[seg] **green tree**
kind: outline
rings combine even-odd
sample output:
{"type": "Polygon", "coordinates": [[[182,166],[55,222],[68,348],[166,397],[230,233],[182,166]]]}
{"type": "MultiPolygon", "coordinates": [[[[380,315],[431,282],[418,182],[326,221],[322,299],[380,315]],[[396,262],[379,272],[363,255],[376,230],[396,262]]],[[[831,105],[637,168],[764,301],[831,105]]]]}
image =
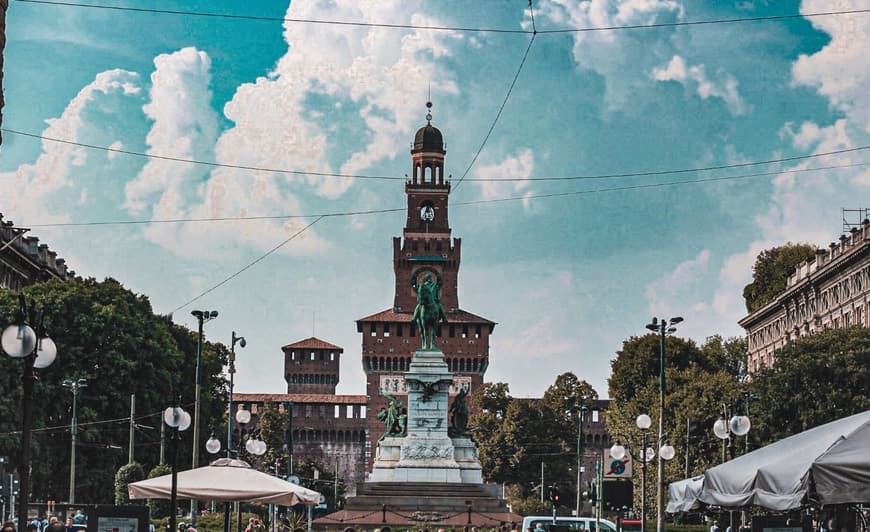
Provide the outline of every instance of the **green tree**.
{"type": "Polygon", "coordinates": [[[509,493],[512,506],[531,510],[539,508],[541,468],[543,464],[546,483],[573,487],[575,481],[577,418],[575,405],[579,402],[588,404],[599,396],[589,384],[569,372],[558,376],[555,383],[547,389],[541,399],[516,399],[509,396],[507,384],[502,383],[486,384],[473,392],[474,403],[482,408],[470,420],[485,480],[513,485],[509,493]]]}
{"type": "Polygon", "coordinates": [[[744,288],[743,295],[748,313],[754,312],[771,301],[786,288],[787,279],[799,263],[814,258],[817,250],[816,246],[805,243],[794,244],[790,242],[784,245],[764,250],[757,256],[753,268],[753,281],[744,288]]]}
{"type": "MultiPolygon", "coordinates": [[[[150,508],[152,518],[159,519],[169,516],[170,501],[163,499],[148,499],[148,505],[150,508]]],[[[147,476],[149,479],[171,474],[171,467],[166,464],[158,464],[150,470],[147,476]]]]}
{"type": "MultiPolygon", "coordinates": [[[[632,338],[624,341],[622,348],[611,363],[611,375],[608,379],[609,396],[614,402],[622,404],[633,400],[640,389],[652,384],[657,385],[660,368],[660,336],[654,333],[632,338]]],[[[717,361],[701,350],[694,341],[668,335],[665,340],[665,350],[666,356],[665,367],[669,369],[683,369],[696,366],[708,371],[718,370],[717,361]]]]}
{"type": "MultiPolygon", "coordinates": [[[[673,459],[664,463],[663,479],[672,481],[696,474],[721,461],[720,443],[711,433],[711,427],[722,411],[722,404],[734,405],[748,386],[744,381],[746,352],[745,343],[741,338],[723,339],[717,335],[710,337],[700,349],[692,341],[674,337],[666,338],[665,361],[666,384],[664,397],[663,426],[664,440],[674,446],[677,454],[673,459]],[[689,452],[688,469],[686,458],[689,452]]],[[[641,434],[634,421],[641,414],[648,414],[654,421],[647,435],[648,446],[659,452],[657,421],[659,414],[659,336],[651,334],[644,337],[634,337],[626,341],[613,364],[614,372],[609,379],[611,397],[621,396],[627,399],[612,401],[606,417],[607,427],[611,437],[631,446],[636,456],[641,452],[641,434]]],[[[647,464],[647,493],[655,493],[656,460],[647,464]]],[[[640,485],[636,481],[635,502],[640,503],[640,485]]]]}
{"type": "MultiPolygon", "coordinates": [[[[52,366],[40,371],[33,396],[32,501],[66,500],[69,487],[71,395],[61,384],[64,379],[87,378],[88,386],[79,394],[76,501],[83,503],[109,503],[114,500],[114,476],[119,467],[127,463],[128,423],[130,395],[136,394],[137,417],[141,424],[156,428],[137,430],[136,461],[149,468],[158,463],[160,414],[178,391],[186,408],[192,412],[194,348],[180,346],[173,335],[186,329],[172,324],[171,318],[154,314],[148,298],[129,291],[115,279],[51,281],[26,288],[24,294],[46,310],[46,325],[58,348],[58,358],[52,366]]],[[[0,422],[0,454],[18,456],[23,364],[3,355],[0,359],[0,422]]],[[[224,404],[209,406],[226,396],[221,390],[221,350],[216,348],[213,361],[207,353],[203,382],[210,385],[201,415],[204,428],[216,416],[221,420],[225,410],[224,404]]],[[[0,327],[6,327],[14,318],[18,294],[0,289],[0,327]]],[[[191,456],[188,437],[178,456],[191,456]]]]}
{"type": "Polygon", "coordinates": [[[142,480],[145,478],[144,470],[141,464],[134,462],[125,465],[118,469],[115,478],[115,496],[114,503],[118,505],[130,504],[128,484],[142,480]]]}
{"type": "Polygon", "coordinates": [[[753,375],[752,386],[757,396],[751,414],[753,426],[750,435],[758,439],[759,444],[766,444],[819,425],[870,409],[870,329],[859,327],[842,329],[830,329],[795,340],[777,352],[775,364],[753,375]]]}

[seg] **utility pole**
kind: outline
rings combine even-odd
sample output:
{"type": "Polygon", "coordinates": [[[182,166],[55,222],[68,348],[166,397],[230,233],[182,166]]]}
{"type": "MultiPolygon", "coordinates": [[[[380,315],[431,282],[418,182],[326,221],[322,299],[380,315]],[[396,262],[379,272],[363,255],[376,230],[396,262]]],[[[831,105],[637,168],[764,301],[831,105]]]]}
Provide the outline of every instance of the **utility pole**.
{"type": "Polygon", "coordinates": [[[68,379],[63,381],[62,386],[71,390],[73,398],[72,402],[71,437],[71,455],[70,466],[69,499],[70,504],[75,504],[75,492],[76,480],[75,476],[76,462],[77,432],[77,397],[81,389],[88,386],[86,379],[72,380],[68,379]]]}
{"type": "Polygon", "coordinates": [[[135,394],[131,394],[130,405],[129,439],[128,462],[131,465],[134,461],[135,433],[135,394]]]}

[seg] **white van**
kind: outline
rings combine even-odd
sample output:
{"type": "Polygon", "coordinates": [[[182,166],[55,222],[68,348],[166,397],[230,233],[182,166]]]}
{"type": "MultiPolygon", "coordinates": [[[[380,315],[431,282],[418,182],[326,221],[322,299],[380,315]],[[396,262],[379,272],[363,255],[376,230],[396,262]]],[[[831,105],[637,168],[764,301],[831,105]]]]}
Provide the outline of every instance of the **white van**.
{"type": "Polygon", "coordinates": [[[574,517],[562,516],[556,517],[555,525],[552,516],[528,516],[523,519],[522,532],[534,532],[539,522],[545,532],[563,532],[592,531],[599,532],[616,532],[616,525],[611,521],[604,519],[599,520],[600,528],[596,531],[596,519],[593,517],[574,517]]]}

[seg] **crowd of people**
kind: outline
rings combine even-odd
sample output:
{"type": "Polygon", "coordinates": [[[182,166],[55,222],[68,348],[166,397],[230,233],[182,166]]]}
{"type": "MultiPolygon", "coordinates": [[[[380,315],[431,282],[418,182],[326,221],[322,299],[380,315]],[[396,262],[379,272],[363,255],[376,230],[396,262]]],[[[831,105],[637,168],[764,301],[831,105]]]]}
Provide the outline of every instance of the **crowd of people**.
{"type": "MultiPolygon", "coordinates": [[[[83,530],[87,523],[87,517],[78,509],[75,514],[66,518],[64,522],[61,522],[61,518],[57,516],[43,516],[40,518],[35,518],[28,523],[26,528],[28,532],[74,532],[79,530],[83,530]]],[[[15,518],[4,523],[0,532],[17,532],[18,528],[18,519],[15,518]]]]}

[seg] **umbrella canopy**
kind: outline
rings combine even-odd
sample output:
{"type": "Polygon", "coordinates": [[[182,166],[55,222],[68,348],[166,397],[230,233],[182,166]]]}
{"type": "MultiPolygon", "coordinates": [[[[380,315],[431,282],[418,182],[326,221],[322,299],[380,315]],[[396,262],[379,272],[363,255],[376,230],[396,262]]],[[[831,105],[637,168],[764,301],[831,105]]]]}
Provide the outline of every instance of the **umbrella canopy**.
{"type": "MultiPolygon", "coordinates": [[[[269,503],[290,506],[300,503],[313,506],[320,502],[322,494],[253,469],[245,461],[221,458],[206,466],[177,473],[177,497],[184,499],[269,503]]],[[[166,499],[171,497],[171,474],[128,484],[128,491],[131,499],[157,498],[166,499]]]]}
{"type": "MultiPolygon", "coordinates": [[[[707,504],[725,507],[739,507],[755,505],[781,511],[799,508],[808,495],[822,504],[865,503],[870,501],[870,439],[870,410],[796,434],[705,471],[696,500],[707,504]]],[[[690,494],[676,486],[675,508],[690,504],[690,494]]]]}

